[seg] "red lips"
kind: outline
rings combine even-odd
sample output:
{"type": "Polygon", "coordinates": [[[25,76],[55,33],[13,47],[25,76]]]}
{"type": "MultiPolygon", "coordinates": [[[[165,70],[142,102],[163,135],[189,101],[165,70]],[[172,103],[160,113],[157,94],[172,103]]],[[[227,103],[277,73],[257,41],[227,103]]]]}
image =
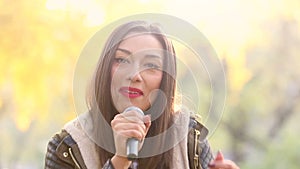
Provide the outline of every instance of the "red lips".
{"type": "Polygon", "coordinates": [[[121,94],[127,97],[131,98],[135,98],[143,95],[143,93],[140,89],[136,88],[128,87],[121,87],[119,91],[121,94]]]}

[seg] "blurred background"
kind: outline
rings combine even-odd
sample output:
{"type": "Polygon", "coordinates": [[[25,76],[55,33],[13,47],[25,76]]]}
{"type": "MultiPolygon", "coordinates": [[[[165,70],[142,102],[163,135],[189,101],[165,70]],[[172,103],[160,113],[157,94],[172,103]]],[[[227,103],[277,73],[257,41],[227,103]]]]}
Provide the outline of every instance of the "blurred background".
{"type": "Polygon", "coordinates": [[[93,34],[107,24],[125,16],[147,12],[155,12],[172,15],[187,21],[197,27],[211,43],[224,65],[227,83],[227,93],[224,112],[217,130],[213,131],[210,141],[214,151],[221,149],[227,158],[234,159],[243,169],[264,168],[282,169],[284,168],[295,169],[300,167],[300,138],[299,134],[300,102],[300,0],[267,0],[263,1],[255,0],[250,1],[234,0],[221,1],[215,0],[208,1],[176,0],[47,0],[16,1],[1,0],[0,5],[0,126],[0,169],[34,169],[43,167],[47,143],[54,133],[59,131],[66,122],[76,117],[72,92],[73,78],[76,62],[84,45],[93,34]]]}

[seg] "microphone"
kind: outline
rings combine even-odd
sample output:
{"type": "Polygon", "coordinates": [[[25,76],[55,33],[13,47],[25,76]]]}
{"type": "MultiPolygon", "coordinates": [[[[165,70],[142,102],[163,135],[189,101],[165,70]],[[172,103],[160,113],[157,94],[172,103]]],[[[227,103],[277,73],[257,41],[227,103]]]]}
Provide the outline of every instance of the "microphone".
{"type": "MultiPolygon", "coordinates": [[[[139,140],[135,138],[129,138],[126,143],[126,147],[127,151],[126,154],[128,159],[132,161],[133,160],[137,158],[138,156],[138,150],[139,152],[138,148],[139,140]]],[[[144,115],[143,111],[139,108],[134,106],[131,106],[127,108],[123,111],[125,112],[133,110],[138,112],[142,115],[144,115]]]]}

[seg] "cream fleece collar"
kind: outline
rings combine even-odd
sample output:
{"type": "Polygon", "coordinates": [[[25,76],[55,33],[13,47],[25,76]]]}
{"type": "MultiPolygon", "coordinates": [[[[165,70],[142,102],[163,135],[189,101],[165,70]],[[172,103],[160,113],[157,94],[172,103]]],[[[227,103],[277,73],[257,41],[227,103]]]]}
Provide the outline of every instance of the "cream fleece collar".
{"type": "MultiPolygon", "coordinates": [[[[85,164],[87,167],[89,169],[101,168],[100,163],[99,157],[96,151],[96,146],[97,146],[89,137],[84,131],[80,122],[82,118],[86,118],[89,116],[82,115],[77,118],[67,123],[64,127],[64,128],[72,137],[77,143],[85,164]],[[80,120],[77,119],[80,118],[80,120]]],[[[187,113],[177,113],[175,117],[175,130],[171,133],[174,134],[174,138],[181,138],[178,142],[178,144],[174,146],[173,164],[172,168],[178,168],[180,169],[185,168],[189,168],[188,156],[187,145],[187,135],[188,131],[189,117],[190,115],[187,113]]]]}

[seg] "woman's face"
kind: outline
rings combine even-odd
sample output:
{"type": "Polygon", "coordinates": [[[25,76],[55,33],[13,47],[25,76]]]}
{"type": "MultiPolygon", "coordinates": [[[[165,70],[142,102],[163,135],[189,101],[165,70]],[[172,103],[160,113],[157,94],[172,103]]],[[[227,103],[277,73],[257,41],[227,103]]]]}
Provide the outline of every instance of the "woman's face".
{"type": "Polygon", "coordinates": [[[116,108],[119,112],[123,112],[127,107],[131,106],[135,106],[140,108],[144,111],[150,108],[151,104],[156,97],[162,79],[163,73],[163,48],[160,42],[153,36],[149,34],[131,34],[131,36],[127,36],[120,44],[117,49],[115,54],[111,74],[112,78],[111,91],[113,102],[116,108]]]}

